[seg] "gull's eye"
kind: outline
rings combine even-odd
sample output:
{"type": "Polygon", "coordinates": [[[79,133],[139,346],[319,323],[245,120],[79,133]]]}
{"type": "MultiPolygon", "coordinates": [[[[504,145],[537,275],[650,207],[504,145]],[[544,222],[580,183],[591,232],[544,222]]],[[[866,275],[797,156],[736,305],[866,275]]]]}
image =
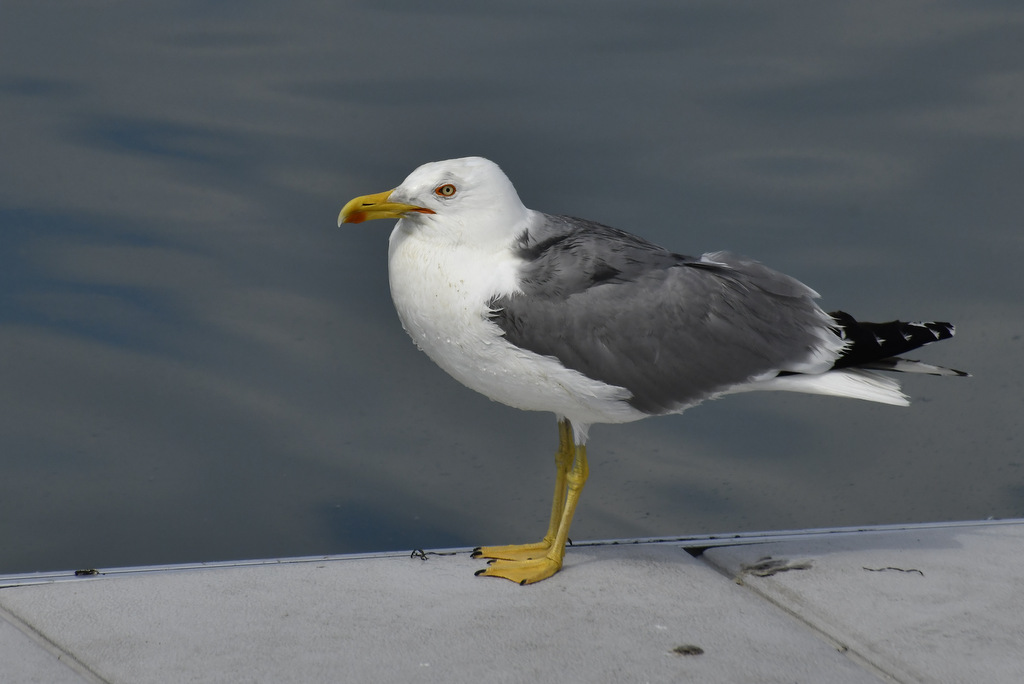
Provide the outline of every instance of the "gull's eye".
{"type": "Polygon", "coordinates": [[[456,187],[452,184],[448,183],[439,186],[434,190],[435,194],[441,197],[452,197],[456,192],[456,187]]]}

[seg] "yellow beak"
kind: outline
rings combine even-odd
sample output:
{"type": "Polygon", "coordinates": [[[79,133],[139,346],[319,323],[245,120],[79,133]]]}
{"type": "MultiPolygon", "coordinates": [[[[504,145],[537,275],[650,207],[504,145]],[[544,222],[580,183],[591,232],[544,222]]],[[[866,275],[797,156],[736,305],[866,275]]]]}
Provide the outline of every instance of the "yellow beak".
{"type": "Polygon", "coordinates": [[[382,193],[357,197],[348,202],[341,211],[338,218],[339,227],[344,223],[360,223],[367,220],[380,219],[399,219],[411,212],[433,214],[432,210],[414,205],[388,201],[393,189],[382,193]]]}

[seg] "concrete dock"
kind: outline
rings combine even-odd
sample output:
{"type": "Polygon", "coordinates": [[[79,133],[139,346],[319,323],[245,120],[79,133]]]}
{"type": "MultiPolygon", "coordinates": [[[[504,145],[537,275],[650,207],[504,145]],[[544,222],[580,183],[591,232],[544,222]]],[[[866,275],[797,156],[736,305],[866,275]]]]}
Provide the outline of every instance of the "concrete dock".
{"type": "Polygon", "coordinates": [[[484,564],[465,549],[144,568],[96,569],[96,574],[52,573],[0,576],[0,683],[15,684],[235,682],[557,682],[844,683],[897,682],[1017,684],[1024,681],[1024,519],[587,543],[568,548],[564,570],[544,583],[522,587],[500,579],[473,577],[484,564]]]}

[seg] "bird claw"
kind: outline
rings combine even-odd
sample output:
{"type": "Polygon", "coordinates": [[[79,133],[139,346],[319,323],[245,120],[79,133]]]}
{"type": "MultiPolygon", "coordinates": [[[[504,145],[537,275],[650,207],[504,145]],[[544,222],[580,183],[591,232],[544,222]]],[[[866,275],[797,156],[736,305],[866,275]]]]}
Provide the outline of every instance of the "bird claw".
{"type": "Polygon", "coordinates": [[[488,567],[476,572],[475,576],[490,576],[504,578],[522,585],[535,583],[550,577],[560,570],[562,565],[561,561],[546,557],[523,561],[514,561],[499,559],[492,560],[488,567]]]}

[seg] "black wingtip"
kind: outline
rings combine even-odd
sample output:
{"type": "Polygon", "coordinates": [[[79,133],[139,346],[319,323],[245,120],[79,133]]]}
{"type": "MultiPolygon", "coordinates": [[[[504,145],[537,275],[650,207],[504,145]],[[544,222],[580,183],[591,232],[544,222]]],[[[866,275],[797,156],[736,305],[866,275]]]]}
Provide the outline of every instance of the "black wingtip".
{"type": "MultiPolygon", "coordinates": [[[[848,345],[836,361],[834,368],[855,367],[869,367],[874,363],[897,357],[902,354],[934,342],[952,338],[955,334],[955,327],[952,323],[939,321],[924,321],[906,322],[897,320],[883,323],[859,322],[851,315],[841,311],[829,313],[836,323],[837,332],[848,345]]],[[[966,375],[959,370],[955,373],[966,375]]]]}

